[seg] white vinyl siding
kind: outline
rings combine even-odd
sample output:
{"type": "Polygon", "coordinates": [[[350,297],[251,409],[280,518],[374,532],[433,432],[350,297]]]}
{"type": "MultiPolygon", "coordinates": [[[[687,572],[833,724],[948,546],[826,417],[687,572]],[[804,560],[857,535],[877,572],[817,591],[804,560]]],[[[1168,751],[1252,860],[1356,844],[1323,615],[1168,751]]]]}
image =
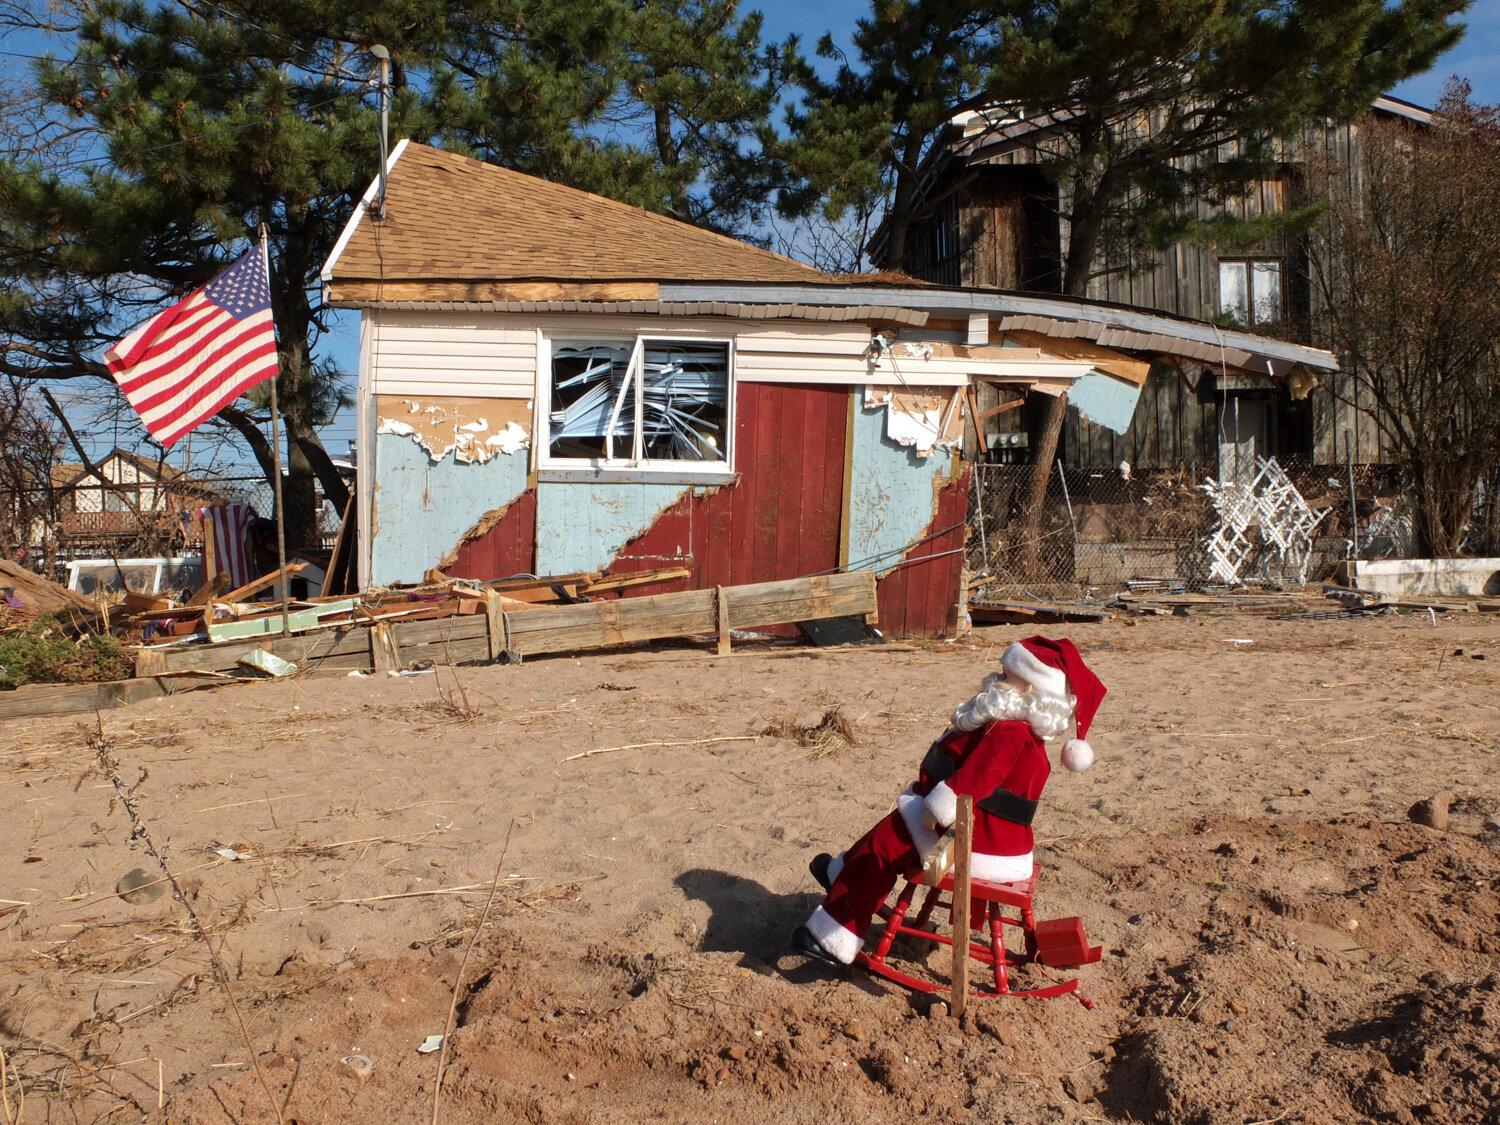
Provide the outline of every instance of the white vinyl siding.
{"type": "Polygon", "coordinates": [[[399,312],[374,313],[374,329],[370,338],[371,392],[378,395],[482,397],[530,399],[536,394],[537,342],[534,327],[503,323],[499,318],[399,312]]]}

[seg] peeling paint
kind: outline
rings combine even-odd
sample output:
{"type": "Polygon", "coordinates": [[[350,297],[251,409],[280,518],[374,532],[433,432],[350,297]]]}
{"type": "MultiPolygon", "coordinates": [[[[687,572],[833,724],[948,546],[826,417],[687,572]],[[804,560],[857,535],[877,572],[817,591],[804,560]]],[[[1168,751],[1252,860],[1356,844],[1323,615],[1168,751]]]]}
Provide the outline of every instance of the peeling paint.
{"type": "Polygon", "coordinates": [[[560,574],[607,569],[621,550],[655,524],[663,512],[678,502],[691,486],[637,482],[602,483],[542,482],[537,488],[537,532],[536,565],[540,574],[560,574]]]}
{"type": "MultiPolygon", "coordinates": [[[[879,576],[889,572],[929,529],[937,509],[936,500],[940,486],[950,481],[951,458],[926,455],[888,435],[879,410],[890,405],[877,401],[872,408],[867,394],[865,408],[856,412],[850,462],[848,564],[851,569],[873,569],[879,576]]],[[[893,394],[923,395],[920,389],[912,392],[899,391],[893,394]]]]}
{"type": "Polygon", "coordinates": [[[886,436],[901,446],[914,448],[919,457],[927,457],[937,447],[954,448],[961,442],[963,417],[951,390],[912,388],[901,390],[870,385],[864,388],[864,408],[868,411],[884,407],[886,411],[886,436]]]}
{"type": "Polygon", "coordinates": [[[530,445],[529,425],[533,403],[510,399],[467,398],[398,399],[382,396],[377,403],[378,419],[377,434],[412,438],[427,454],[434,464],[442,462],[451,451],[456,462],[468,464],[487,462],[499,454],[511,454],[530,445]]]}

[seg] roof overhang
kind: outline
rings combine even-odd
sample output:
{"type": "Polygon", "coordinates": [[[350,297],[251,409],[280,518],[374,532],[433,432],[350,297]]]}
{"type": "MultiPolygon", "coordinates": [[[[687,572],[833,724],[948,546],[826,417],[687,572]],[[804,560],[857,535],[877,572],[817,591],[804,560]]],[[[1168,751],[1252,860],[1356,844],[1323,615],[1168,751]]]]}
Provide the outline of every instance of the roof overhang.
{"type": "Polygon", "coordinates": [[[936,317],[968,318],[978,314],[989,318],[994,329],[1035,331],[1060,339],[1085,339],[1105,347],[1187,359],[1195,363],[1284,378],[1298,366],[1332,372],[1340,366],[1332,352],[1165,314],[1076,298],[961,289],[864,287],[754,286],[739,284],[661,285],[662,302],[728,302],[743,305],[798,304],[808,306],[891,306],[936,317]]]}

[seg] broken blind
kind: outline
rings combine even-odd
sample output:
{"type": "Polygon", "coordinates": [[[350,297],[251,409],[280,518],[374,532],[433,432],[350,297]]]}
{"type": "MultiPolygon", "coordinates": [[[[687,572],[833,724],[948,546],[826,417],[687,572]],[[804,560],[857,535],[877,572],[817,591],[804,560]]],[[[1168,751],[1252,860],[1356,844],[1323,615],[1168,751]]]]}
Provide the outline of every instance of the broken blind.
{"type": "Polygon", "coordinates": [[[661,461],[713,462],[726,460],[729,404],[729,344],[722,342],[641,338],[633,341],[557,341],[553,344],[549,413],[549,451],[554,458],[640,462],[661,461]]]}

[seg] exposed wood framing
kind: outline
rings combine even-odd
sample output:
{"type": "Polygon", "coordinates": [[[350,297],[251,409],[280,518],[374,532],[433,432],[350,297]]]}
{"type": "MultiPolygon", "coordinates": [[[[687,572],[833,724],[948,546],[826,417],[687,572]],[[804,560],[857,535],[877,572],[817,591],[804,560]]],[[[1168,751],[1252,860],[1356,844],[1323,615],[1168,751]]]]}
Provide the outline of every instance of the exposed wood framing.
{"type": "Polygon", "coordinates": [[[1087,340],[1055,337],[1042,332],[1014,328],[1004,333],[1004,338],[1028,348],[1036,348],[1057,358],[1087,360],[1094,363],[1096,370],[1139,386],[1144,385],[1150,371],[1150,362],[1133,358],[1117,350],[1099,345],[1087,340]]]}

